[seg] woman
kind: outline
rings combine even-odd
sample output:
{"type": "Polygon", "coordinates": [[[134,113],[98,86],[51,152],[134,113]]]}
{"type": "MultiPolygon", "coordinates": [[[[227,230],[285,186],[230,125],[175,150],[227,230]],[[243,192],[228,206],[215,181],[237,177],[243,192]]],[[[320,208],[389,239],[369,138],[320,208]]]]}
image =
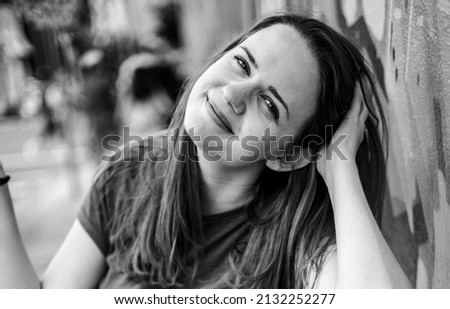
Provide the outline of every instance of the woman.
{"type": "MultiPolygon", "coordinates": [[[[107,164],[100,173],[70,233],[42,279],[43,287],[194,287],[294,288],[409,287],[409,283],[381,234],[375,219],[379,220],[385,184],[385,164],[380,134],[386,132],[384,118],[372,78],[363,57],[350,42],[321,22],[296,15],[283,14],[264,19],[217,54],[204,69],[188,83],[175,111],[169,132],[169,141],[163,138],[144,152],[136,146],[125,159],[107,164]],[[327,133],[327,126],[337,129],[334,135],[327,133]],[[211,140],[217,146],[211,154],[211,140]],[[329,147],[320,144],[321,139],[329,147]]],[[[23,247],[8,248],[9,255],[4,263],[13,264],[21,275],[2,280],[4,285],[38,287],[39,280],[30,269],[23,247]]]]}

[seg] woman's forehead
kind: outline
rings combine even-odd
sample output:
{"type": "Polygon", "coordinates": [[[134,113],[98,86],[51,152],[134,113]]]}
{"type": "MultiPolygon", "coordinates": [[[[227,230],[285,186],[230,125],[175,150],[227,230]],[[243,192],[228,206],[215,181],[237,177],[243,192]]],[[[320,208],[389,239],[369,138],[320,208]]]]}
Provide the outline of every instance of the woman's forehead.
{"type": "Polygon", "coordinates": [[[245,47],[251,54],[257,66],[258,73],[263,82],[271,86],[275,87],[280,95],[293,112],[291,116],[295,117],[306,112],[314,112],[319,82],[319,76],[317,60],[308,46],[306,39],[301,36],[293,27],[286,25],[279,24],[261,30],[255,33],[242,42],[238,48],[245,47]]]}

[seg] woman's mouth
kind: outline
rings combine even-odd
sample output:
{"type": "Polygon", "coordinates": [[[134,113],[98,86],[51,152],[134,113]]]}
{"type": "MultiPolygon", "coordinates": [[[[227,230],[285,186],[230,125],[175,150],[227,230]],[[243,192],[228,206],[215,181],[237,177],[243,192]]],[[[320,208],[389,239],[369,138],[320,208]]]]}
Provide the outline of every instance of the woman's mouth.
{"type": "Polygon", "coordinates": [[[223,114],[221,114],[219,109],[214,108],[214,106],[209,99],[207,95],[206,99],[207,110],[217,125],[223,129],[234,135],[233,131],[231,129],[231,125],[223,114]]]}

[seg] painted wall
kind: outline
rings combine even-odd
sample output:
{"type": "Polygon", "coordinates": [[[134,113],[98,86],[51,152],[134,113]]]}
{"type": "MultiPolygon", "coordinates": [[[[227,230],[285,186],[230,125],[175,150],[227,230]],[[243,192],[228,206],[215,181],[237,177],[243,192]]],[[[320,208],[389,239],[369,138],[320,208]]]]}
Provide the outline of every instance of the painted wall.
{"type": "Polygon", "coordinates": [[[189,2],[185,17],[191,24],[186,37],[193,52],[192,67],[197,66],[207,52],[220,45],[223,39],[228,39],[248,25],[252,19],[281,10],[302,11],[322,19],[354,41],[366,55],[379,79],[385,99],[384,106],[390,132],[390,149],[388,165],[388,191],[383,220],[383,232],[396,256],[412,282],[418,288],[450,288],[450,100],[450,0],[424,1],[420,0],[271,0],[227,1],[227,10],[222,7],[221,0],[194,0],[189,2]]]}

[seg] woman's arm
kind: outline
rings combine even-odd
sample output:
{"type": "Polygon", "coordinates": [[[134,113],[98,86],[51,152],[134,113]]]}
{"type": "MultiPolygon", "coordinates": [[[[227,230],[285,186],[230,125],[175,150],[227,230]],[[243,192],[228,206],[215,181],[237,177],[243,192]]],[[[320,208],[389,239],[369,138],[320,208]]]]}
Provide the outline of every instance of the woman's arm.
{"type": "MultiPolygon", "coordinates": [[[[39,288],[40,285],[39,280],[31,264],[20,235],[9,190],[7,184],[0,185],[0,274],[0,288],[39,288]]],[[[0,177],[6,176],[0,161],[0,177]]]]}
{"type": "Polygon", "coordinates": [[[365,123],[369,111],[362,102],[361,90],[358,84],[351,108],[333,138],[343,134],[347,136],[340,145],[340,151],[346,156],[345,161],[332,155],[328,157],[324,156],[317,164],[317,168],[324,179],[329,192],[334,212],[336,231],[336,250],[330,254],[322,271],[319,275],[317,287],[327,286],[332,280],[336,288],[411,288],[409,282],[385,240],[371,212],[362,187],[355,160],[356,152],[363,138],[365,123]]]}
{"type": "Polygon", "coordinates": [[[42,284],[43,288],[95,288],[104,274],[106,267],[105,259],[102,253],[95,243],[82,226],[78,220],[76,220],[62,245],[44,273],[42,280],[42,284]]]}
{"type": "MultiPolygon", "coordinates": [[[[100,250],[79,223],[77,220],[48,268],[43,278],[42,283],[42,288],[88,288],[95,287],[99,281],[106,267],[104,258],[100,250]]],[[[41,287],[41,283],[30,261],[21,238],[15,215],[11,198],[7,185],[1,185],[0,191],[0,288],[37,288],[41,287]]],[[[0,177],[6,176],[0,162],[0,177]]]]}
{"type": "MultiPolygon", "coordinates": [[[[355,162],[345,161],[333,167],[328,185],[334,212],[337,244],[336,249],[330,256],[325,268],[330,275],[330,267],[335,267],[334,283],[337,288],[411,288],[410,284],[404,273],[386,242],[371,212],[363,191],[355,162]]],[[[326,279],[321,279],[319,274],[318,283],[328,284],[326,279]]]]}

